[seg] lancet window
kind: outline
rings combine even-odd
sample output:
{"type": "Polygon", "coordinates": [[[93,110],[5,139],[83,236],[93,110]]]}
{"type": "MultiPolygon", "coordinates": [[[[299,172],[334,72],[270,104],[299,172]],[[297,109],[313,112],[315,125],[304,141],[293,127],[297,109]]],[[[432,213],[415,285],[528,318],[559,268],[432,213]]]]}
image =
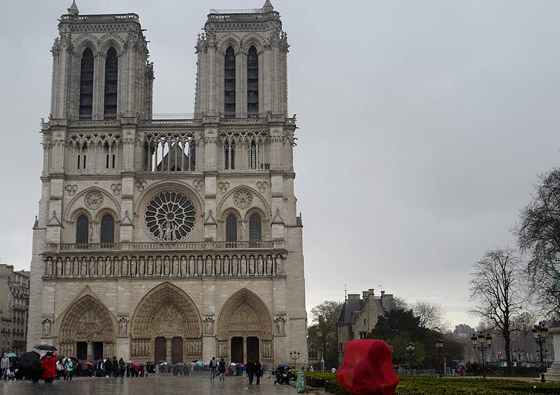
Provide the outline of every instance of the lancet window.
{"type": "Polygon", "coordinates": [[[107,53],[105,61],[105,83],[104,106],[104,119],[115,119],[117,112],[117,93],[118,89],[117,85],[118,81],[118,59],[116,50],[111,47],[107,53]]]}
{"type": "Polygon", "coordinates": [[[249,240],[250,246],[254,247],[258,246],[259,242],[262,241],[262,223],[260,215],[255,213],[250,216],[249,221],[249,240]]]}
{"type": "Polygon", "coordinates": [[[235,117],[236,103],[236,82],[235,73],[236,75],[235,53],[232,47],[228,47],[226,51],[224,65],[224,117],[235,117]]]}
{"type": "Polygon", "coordinates": [[[105,214],[101,219],[101,223],[100,242],[103,243],[114,243],[114,239],[115,229],[114,220],[113,216],[109,214],[105,214]]]}
{"type": "Polygon", "coordinates": [[[194,136],[190,133],[146,133],[144,140],[144,170],[152,172],[183,172],[196,170],[196,142],[194,136]]]}
{"type": "Polygon", "coordinates": [[[87,216],[82,214],[77,218],[76,227],[76,243],[79,244],[87,244],[89,239],[89,221],[87,216]]]}
{"type": "Polygon", "coordinates": [[[230,140],[226,140],[224,144],[224,169],[229,170],[231,170],[235,169],[235,142],[230,140]]]}
{"type": "Polygon", "coordinates": [[[258,117],[259,113],[259,103],[258,76],[259,72],[258,63],[258,56],[256,48],[253,46],[251,46],[248,51],[247,64],[247,117],[258,117]]]}
{"type": "Polygon", "coordinates": [[[118,170],[118,161],[119,149],[121,142],[121,135],[116,133],[78,133],[70,135],[67,144],[70,149],[67,150],[70,159],[70,163],[75,163],[75,167],[70,167],[67,171],[81,172],[85,171],[97,173],[112,173],[118,170]]]}
{"type": "Polygon", "coordinates": [[[80,83],[79,119],[92,119],[93,92],[93,86],[94,64],[93,52],[90,48],[86,48],[82,54],[81,62],[80,83]]]}
{"type": "Polygon", "coordinates": [[[235,215],[231,214],[227,216],[226,221],[226,241],[231,242],[231,246],[228,242],[228,247],[235,247],[235,243],[233,243],[237,241],[237,219],[235,215]]]}

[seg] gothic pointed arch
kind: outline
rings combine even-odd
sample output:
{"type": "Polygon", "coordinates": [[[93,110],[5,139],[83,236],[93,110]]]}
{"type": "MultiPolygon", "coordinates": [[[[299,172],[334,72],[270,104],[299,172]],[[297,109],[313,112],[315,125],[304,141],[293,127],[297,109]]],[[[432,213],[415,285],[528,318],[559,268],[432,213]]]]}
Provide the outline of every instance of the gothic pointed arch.
{"type": "Polygon", "coordinates": [[[201,331],[202,327],[200,315],[196,306],[190,297],[178,287],[166,282],[155,287],[146,294],[139,303],[135,310],[131,324],[131,337],[139,339],[153,339],[159,336],[180,336],[187,339],[195,339],[201,337],[201,331]]]}
{"type": "Polygon", "coordinates": [[[104,352],[108,355],[113,353],[116,340],[114,318],[105,305],[90,292],[82,293],[82,295],[77,297],[75,301],[71,303],[63,314],[59,327],[59,333],[58,337],[60,346],[60,352],[66,355],[76,355],[77,342],[90,342],[102,343],[104,352]]]}
{"type": "Polygon", "coordinates": [[[239,336],[243,337],[252,336],[258,337],[262,341],[268,341],[272,339],[272,321],[270,313],[266,305],[258,295],[248,289],[243,288],[230,297],[224,304],[220,312],[218,319],[218,329],[217,333],[219,341],[227,341],[234,337],[239,336]]]}

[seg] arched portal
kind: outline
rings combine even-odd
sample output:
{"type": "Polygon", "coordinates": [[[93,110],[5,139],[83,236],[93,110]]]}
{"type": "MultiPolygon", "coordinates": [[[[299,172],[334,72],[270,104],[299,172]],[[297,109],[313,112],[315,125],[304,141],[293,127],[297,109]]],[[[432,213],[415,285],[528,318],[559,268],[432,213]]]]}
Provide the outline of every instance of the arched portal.
{"type": "Polygon", "coordinates": [[[168,283],[163,283],[153,289],[145,295],[136,308],[131,324],[131,358],[140,361],[153,361],[157,363],[170,358],[177,362],[189,361],[196,359],[202,359],[201,318],[194,303],[187,294],[177,287],[168,283]]]}
{"type": "Polygon", "coordinates": [[[258,360],[262,363],[272,364],[272,320],[268,309],[262,300],[254,293],[246,289],[242,289],[228,299],[222,308],[218,320],[218,356],[236,362],[246,362],[250,359],[258,360]]]}
{"type": "Polygon", "coordinates": [[[98,359],[115,355],[115,333],[113,320],[107,308],[97,299],[90,295],[85,295],[72,304],[67,310],[61,323],[59,336],[60,342],[59,350],[62,355],[76,356],[83,359],[98,359]]]}

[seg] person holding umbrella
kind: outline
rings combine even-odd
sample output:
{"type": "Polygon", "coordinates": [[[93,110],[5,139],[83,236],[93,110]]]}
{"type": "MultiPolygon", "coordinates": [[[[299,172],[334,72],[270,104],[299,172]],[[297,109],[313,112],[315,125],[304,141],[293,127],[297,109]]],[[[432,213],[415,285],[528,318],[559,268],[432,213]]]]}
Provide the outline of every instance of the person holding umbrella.
{"type": "Polygon", "coordinates": [[[55,354],[49,351],[42,360],[41,365],[42,373],[42,377],[46,383],[52,383],[56,375],[56,363],[58,359],[55,354]]]}

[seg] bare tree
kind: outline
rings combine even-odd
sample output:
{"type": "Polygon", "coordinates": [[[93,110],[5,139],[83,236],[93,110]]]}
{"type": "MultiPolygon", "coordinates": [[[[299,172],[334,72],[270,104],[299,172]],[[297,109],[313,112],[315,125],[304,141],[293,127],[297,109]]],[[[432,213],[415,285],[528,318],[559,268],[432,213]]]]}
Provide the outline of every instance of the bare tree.
{"type": "Polygon", "coordinates": [[[440,304],[421,301],[417,301],[413,306],[413,311],[415,316],[419,318],[419,325],[426,328],[431,329],[439,328],[442,331],[444,310],[440,304]]]}
{"type": "Polygon", "coordinates": [[[521,312],[523,299],[522,290],[521,267],[521,261],[512,248],[496,248],[486,252],[481,260],[473,265],[474,270],[471,274],[470,298],[478,303],[476,308],[472,309],[471,312],[492,323],[495,329],[502,335],[505,345],[506,359],[509,367],[512,367],[511,348],[511,334],[513,330],[512,319],[521,312]]]}
{"type": "Polygon", "coordinates": [[[555,278],[555,271],[548,260],[560,257],[560,169],[554,169],[548,173],[540,176],[540,183],[536,187],[532,200],[521,212],[520,221],[515,230],[518,240],[518,244],[522,251],[530,254],[530,259],[527,265],[527,272],[531,285],[531,295],[538,300],[539,304],[547,306],[549,312],[560,313],[559,305],[560,301],[559,295],[560,291],[559,281],[555,278]]]}

